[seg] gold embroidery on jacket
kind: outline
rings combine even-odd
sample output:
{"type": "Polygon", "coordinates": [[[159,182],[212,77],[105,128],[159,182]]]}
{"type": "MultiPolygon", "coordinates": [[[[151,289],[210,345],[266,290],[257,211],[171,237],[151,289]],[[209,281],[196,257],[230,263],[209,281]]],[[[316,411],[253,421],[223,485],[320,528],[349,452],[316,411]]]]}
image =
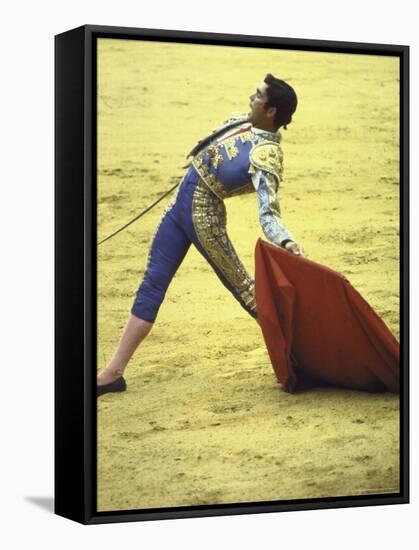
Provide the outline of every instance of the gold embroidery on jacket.
{"type": "Polygon", "coordinates": [[[251,150],[249,157],[252,164],[257,168],[273,174],[277,178],[278,184],[281,180],[283,171],[283,155],[279,143],[265,141],[255,145],[251,150]]]}
{"type": "Polygon", "coordinates": [[[250,142],[254,143],[258,140],[257,139],[254,133],[250,131],[246,131],[239,134],[238,137],[243,143],[250,142]]]}
{"type": "Polygon", "coordinates": [[[212,164],[214,168],[218,168],[219,165],[224,159],[223,155],[219,152],[219,150],[216,146],[212,146],[207,149],[207,151],[211,159],[212,164]]]}
{"type": "Polygon", "coordinates": [[[233,138],[223,140],[220,145],[220,146],[224,146],[228,159],[231,160],[235,158],[239,153],[239,150],[235,143],[236,139],[236,137],[231,137],[233,138]]]}
{"type": "Polygon", "coordinates": [[[192,163],[204,182],[219,199],[223,199],[234,196],[249,193],[255,191],[251,181],[243,185],[232,190],[225,189],[224,185],[215,175],[210,172],[207,164],[203,162],[205,155],[208,153],[211,165],[216,169],[225,160],[219,149],[224,145],[227,157],[231,160],[238,155],[239,151],[235,143],[235,139],[239,139],[244,143],[250,143],[252,146],[249,156],[249,175],[254,174],[256,169],[262,169],[274,175],[275,175],[278,185],[282,177],[282,152],[279,143],[272,141],[265,141],[259,142],[260,138],[251,131],[246,131],[226,139],[218,144],[213,145],[198,153],[193,160],[192,163]]]}
{"type": "Polygon", "coordinates": [[[255,191],[252,182],[249,182],[239,187],[232,190],[226,190],[223,184],[218,180],[214,174],[210,173],[207,165],[202,161],[206,153],[202,152],[195,157],[192,163],[203,181],[209,188],[219,199],[223,200],[223,199],[237,195],[249,193],[255,191]]]}

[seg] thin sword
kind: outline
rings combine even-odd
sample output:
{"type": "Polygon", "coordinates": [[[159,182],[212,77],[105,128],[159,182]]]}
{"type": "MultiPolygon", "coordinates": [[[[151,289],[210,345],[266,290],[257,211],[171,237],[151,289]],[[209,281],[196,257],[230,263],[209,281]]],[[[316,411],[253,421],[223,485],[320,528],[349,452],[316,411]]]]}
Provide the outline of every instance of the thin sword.
{"type": "Polygon", "coordinates": [[[105,242],[113,237],[119,233],[137,220],[149,211],[168,195],[181,183],[178,182],[166,192],[162,195],[153,203],[141,212],[127,223],[111,234],[99,242],[98,241],[97,246],[105,242]]]}

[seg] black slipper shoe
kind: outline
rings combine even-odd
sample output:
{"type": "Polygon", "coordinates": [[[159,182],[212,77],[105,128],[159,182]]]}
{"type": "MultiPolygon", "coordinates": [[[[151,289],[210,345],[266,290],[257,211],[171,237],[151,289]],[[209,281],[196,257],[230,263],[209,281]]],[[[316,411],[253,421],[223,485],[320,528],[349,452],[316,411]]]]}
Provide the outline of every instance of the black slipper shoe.
{"type": "Polygon", "coordinates": [[[110,383],[102,385],[97,385],[97,397],[109,392],[121,392],[125,391],[127,386],[126,385],[125,379],[121,376],[114,381],[110,383]]]}

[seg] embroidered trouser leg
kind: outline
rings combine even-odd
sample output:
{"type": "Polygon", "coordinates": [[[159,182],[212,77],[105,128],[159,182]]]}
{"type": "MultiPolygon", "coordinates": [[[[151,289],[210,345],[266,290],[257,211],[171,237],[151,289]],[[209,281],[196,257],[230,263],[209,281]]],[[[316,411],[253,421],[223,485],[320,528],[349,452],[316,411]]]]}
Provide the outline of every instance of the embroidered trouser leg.
{"type": "Polygon", "coordinates": [[[223,202],[210,191],[201,179],[197,184],[192,201],[192,220],[196,237],[193,242],[198,249],[206,258],[224,285],[234,296],[248,313],[254,317],[257,317],[254,287],[254,281],[247,272],[239,258],[228,236],[226,226],[226,210],[223,202]]]}
{"type": "Polygon", "coordinates": [[[149,253],[148,265],[131,311],[134,315],[150,322],[154,322],[168,287],[183,259],[192,242],[212,267],[224,285],[253,317],[257,317],[254,293],[254,281],[247,273],[239,259],[228,237],[226,230],[226,217],[224,204],[207,188],[192,167],[184,178],[175,201],[167,209],[160,223],[149,253]]]}

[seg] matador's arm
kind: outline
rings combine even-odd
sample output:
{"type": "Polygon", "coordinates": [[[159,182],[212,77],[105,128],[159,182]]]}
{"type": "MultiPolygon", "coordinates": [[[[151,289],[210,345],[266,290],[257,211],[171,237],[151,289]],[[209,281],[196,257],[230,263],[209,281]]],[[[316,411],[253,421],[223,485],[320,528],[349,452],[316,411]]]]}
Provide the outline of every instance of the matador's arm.
{"type": "Polygon", "coordinates": [[[257,193],[259,210],[259,220],[264,233],[268,240],[279,246],[285,246],[286,242],[291,241],[295,241],[293,237],[283,224],[281,217],[280,206],[278,194],[278,180],[274,175],[259,169],[252,174],[252,181],[257,193]]]}

